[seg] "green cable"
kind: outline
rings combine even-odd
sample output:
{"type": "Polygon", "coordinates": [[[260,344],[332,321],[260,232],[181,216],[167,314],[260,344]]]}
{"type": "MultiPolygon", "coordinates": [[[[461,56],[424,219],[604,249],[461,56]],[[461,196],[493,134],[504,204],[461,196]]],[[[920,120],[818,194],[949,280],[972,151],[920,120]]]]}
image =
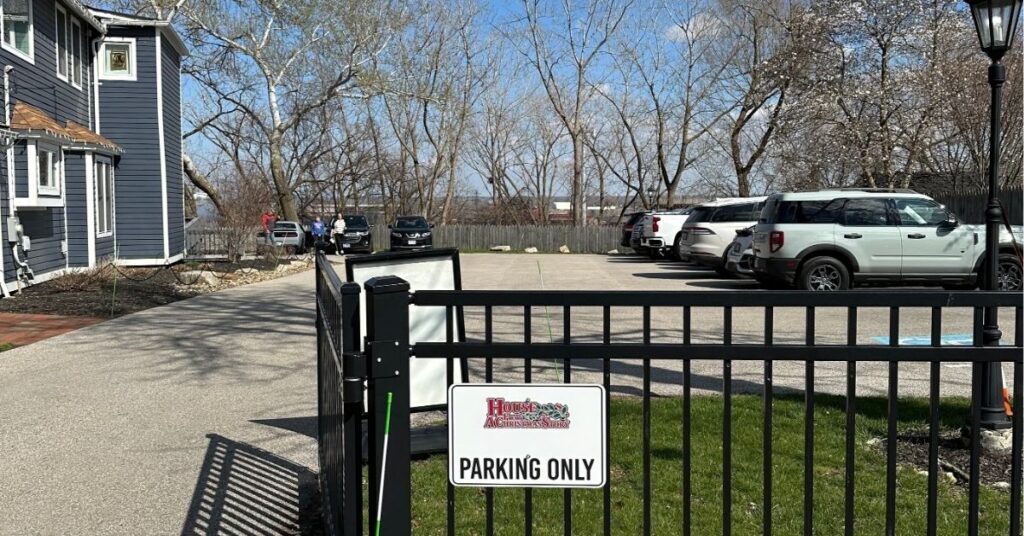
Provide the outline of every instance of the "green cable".
{"type": "Polygon", "coordinates": [[[379,489],[377,518],[376,521],[375,536],[380,536],[381,524],[381,516],[383,500],[385,468],[386,467],[390,425],[393,393],[388,391],[385,422],[384,435],[384,442],[381,466],[381,475],[379,489]]]}

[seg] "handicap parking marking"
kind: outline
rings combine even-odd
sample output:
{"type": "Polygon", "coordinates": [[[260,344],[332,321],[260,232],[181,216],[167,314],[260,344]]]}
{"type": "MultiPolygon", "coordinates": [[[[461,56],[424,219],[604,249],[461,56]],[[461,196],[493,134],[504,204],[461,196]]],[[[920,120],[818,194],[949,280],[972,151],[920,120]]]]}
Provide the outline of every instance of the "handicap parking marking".
{"type": "MultiPolygon", "coordinates": [[[[968,333],[966,334],[957,334],[941,335],[940,342],[940,346],[972,346],[974,343],[973,335],[968,333]]],[[[898,346],[929,346],[933,343],[931,336],[908,336],[898,338],[898,346]]],[[[888,336],[874,336],[871,341],[884,345],[888,345],[890,340],[888,336]]]]}

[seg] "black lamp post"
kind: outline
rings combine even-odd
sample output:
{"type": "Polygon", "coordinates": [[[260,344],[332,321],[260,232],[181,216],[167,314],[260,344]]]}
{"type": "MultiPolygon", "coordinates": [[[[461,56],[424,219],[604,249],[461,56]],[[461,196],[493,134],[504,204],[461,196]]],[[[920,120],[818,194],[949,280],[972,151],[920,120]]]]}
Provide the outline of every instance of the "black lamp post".
{"type": "Polygon", "coordinates": [[[659,192],[653,187],[648,187],[646,190],[649,199],[651,199],[653,204],[653,209],[656,210],[658,209],[658,199],[655,195],[659,192]]]}
{"type": "MultiPolygon", "coordinates": [[[[998,250],[1002,211],[997,199],[1001,134],[1000,127],[1002,87],[1006,78],[1006,70],[1000,60],[1011,47],[1016,30],[1023,0],[968,0],[982,49],[992,59],[988,79],[991,87],[990,150],[988,202],[986,212],[986,251],[985,270],[982,276],[982,290],[999,290],[998,271],[998,250]]],[[[1011,426],[1003,408],[1002,391],[1002,371],[998,364],[983,363],[981,427],[989,429],[1005,428],[1011,426]]],[[[998,325],[998,308],[990,307],[985,309],[983,331],[983,345],[998,347],[1001,335],[998,325]]]]}

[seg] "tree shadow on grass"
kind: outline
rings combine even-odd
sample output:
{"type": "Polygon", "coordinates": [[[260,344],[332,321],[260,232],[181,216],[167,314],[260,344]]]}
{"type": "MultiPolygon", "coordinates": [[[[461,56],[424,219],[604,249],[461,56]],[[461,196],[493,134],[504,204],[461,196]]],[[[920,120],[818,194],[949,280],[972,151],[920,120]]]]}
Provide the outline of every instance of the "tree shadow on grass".
{"type": "Polygon", "coordinates": [[[305,467],[248,444],[232,440],[216,434],[208,434],[209,444],[181,534],[189,536],[228,533],[251,534],[322,534],[317,475],[305,467]]]}

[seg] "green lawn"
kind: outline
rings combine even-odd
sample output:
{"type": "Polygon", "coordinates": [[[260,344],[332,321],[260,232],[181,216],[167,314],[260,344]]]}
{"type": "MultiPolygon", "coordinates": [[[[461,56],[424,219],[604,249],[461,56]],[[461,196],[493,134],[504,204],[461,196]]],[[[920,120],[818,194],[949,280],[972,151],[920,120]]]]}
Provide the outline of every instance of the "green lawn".
{"type": "MultiPolygon", "coordinates": [[[[642,409],[639,399],[615,398],[611,404],[613,534],[640,535],[642,520],[642,409]]],[[[652,534],[679,534],[682,521],[681,399],[660,398],[652,400],[652,534]]],[[[733,535],[761,534],[762,504],[762,400],[756,396],[733,397],[733,535]]],[[[800,397],[778,397],[774,406],[774,478],[773,519],[775,535],[799,534],[803,527],[803,403],[800,397]]],[[[722,534],[721,441],[721,397],[693,397],[693,444],[692,481],[693,533],[700,536],[722,534]]],[[[820,396],[816,406],[814,523],[817,534],[843,533],[845,425],[842,397],[820,396]]],[[[885,515],[885,456],[866,444],[867,439],[885,436],[886,400],[866,397],[858,400],[856,480],[856,525],[858,534],[883,534],[885,515]]],[[[443,456],[413,463],[414,534],[445,534],[446,460],[443,456]]],[[[917,536],[926,532],[926,478],[909,467],[899,471],[897,502],[897,534],[917,536]]],[[[967,489],[942,482],[939,489],[939,534],[966,534],[967,489]]],[[[573,490],[573,534],[599,535],[602,527],[602,490],[573,490]]],[[[563,534],[562,490],[534,490],[534,535],[563,534]]],[[[484,492],[478,489],[460,488],[456,494],[456,535],[484,534],[484,492]]],[[[523,489],[495,490],[495,534],[514,535],[523,534],[523,489]]],[[[1008,534],[1009,493],[982,488],[981,534],[1008,534]]],[[[921,430],[927,419],[927,403],[923,400],[906,400],[899,403],[900,430],[921,430]]],[[[967,409],[966,400],[945,400],[942,411],[943,427],[952,430],[962,425],[967,409]]]]}
{"type": "Polygon", "coordinates": [[[9,343],[4,342],[0,342],[0,352],[2,352],[13,349],[17,347],[17,345],[9,343]]]}

